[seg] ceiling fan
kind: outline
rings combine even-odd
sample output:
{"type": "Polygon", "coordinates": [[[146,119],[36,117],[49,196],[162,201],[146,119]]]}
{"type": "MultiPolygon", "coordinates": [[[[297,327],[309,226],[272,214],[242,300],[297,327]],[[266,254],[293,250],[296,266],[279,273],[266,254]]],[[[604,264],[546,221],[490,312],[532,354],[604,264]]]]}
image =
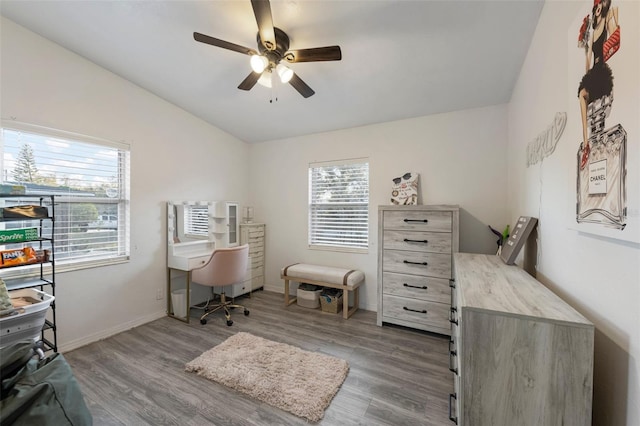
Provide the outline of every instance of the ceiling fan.
{"type": "Polygon", "coordinates": [[[194,31],[193,35],[195,40],[204,43],[245,54],[251,56],[250,64],[253,71],[237,87],[242,90],[250,90],[260,80],[266,80],[265,84],[270,85],[272,73],[275,71],[282,83],[290,83],[305,99],[316,93],[282,61],[290,63],[326,61],[336,61],[341,60],[341,50],[339,46],[331,46],[293,50],[289,49],[290,40],[287,34],[279,28],[273,26],[270,4],[268,0],[251,0],[252,5],[258,28],[257,38],[258,50],[253,49],[222,40],[203,34],[194,31]]]}

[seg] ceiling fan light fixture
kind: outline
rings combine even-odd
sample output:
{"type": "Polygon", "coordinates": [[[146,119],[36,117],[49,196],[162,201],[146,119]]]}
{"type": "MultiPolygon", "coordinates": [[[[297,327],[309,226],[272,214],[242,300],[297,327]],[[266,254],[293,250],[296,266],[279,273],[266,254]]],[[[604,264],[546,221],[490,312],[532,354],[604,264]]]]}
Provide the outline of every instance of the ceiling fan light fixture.
{"type": "Polygon", "coordinates": [[[267,72],[263,72],[259,79],[257,83],[263,86],[268,88],[272,88],[272,73],[269,71],[265,71],[267,72]]]}
{"type": "Polygon", "coordinates": [[[265,56],[257,55],[251,55],[250,63],[251,65],[252,70],[257,73],[262,73],[268,65],[268,60],[265,56]]]}
{"type": "Polygon", "coordinates": [[[291,79],[293,77],[294,71],[289,68],[280,62],[276,67],[276,71],[282,83],[288,83],[291,79]]]}

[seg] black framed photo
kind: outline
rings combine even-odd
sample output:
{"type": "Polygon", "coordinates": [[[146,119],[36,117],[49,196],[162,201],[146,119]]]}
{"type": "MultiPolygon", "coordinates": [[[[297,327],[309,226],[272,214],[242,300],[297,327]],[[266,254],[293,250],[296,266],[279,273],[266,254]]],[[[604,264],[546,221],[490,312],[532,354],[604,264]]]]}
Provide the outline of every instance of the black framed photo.
{"type": "Polygon", "coordinates": [[[537,224],[537,218],[524,216],[520,216],[512,230],[510,235],[507,240],[503,242],[503,244],[500,256],[505,263],[510,265],[515,263],[515,261],[522,247],[537,224]]]}

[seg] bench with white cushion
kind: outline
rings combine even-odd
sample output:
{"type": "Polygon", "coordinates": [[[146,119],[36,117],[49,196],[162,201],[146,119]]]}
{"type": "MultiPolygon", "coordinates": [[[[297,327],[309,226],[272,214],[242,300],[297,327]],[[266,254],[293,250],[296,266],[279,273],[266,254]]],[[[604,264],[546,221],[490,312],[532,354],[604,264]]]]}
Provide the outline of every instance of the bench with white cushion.
{"type": "Polygon", "coordinates": [[[285,267],[281,269],[281,277],[284,281],[285,285],[284,291],[285,301],[285,308],[298,300],[289,294],[289,281],[312,284],[320,286],[334,288],[343,290],[343,318],[347,319],[358,309],[359,301],[359,287],[363,282],[365,277],[362,271],[333,267],[300,263],[296,263],[285,267]],[[349,308],[349,292],[353,292],[353,307],[349,308]]]}

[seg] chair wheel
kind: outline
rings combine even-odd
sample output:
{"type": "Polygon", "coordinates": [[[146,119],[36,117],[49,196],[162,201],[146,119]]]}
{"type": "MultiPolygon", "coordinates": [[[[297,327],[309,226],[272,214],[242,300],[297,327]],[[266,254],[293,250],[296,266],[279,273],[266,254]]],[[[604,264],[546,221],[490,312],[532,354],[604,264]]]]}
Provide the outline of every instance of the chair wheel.
{"type": "Polygon", "coordinates": [[[244,315],[247,316],[249,316],[250,312],[249,310],[245,309],[244,311],[244,315]]]}
{"type": "Polygon", "coordinates": [[[227,320],[226,322],[227,326],[232,326],[233,322],[232,320],[227,320]]]}
{"type": "Polygon", "coordinates": [[[207,320],[203,318],[204,319],[200,319],[200,323],[203,325],[205,325],[207,322],[207,320]]]}

